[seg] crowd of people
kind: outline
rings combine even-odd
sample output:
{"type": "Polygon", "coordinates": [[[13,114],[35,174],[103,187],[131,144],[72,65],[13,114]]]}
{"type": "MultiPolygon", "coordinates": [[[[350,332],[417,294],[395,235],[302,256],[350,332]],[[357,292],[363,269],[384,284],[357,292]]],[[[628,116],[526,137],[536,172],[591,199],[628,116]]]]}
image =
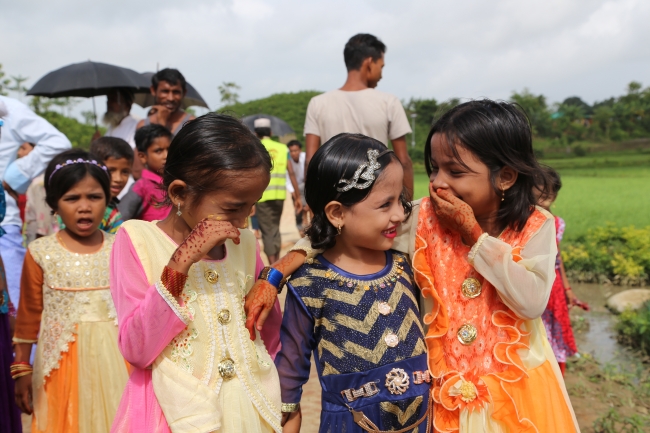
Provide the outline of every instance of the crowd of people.
{"type": "Polygon", "coordinates": [[[320,432],[579,432],[563,379],[565,361],[577,352],[568,317],[569,306],[582,305],[571,291],[558,250],[565,223],[549,211],[562,185],[558,174],[535,159],[529,121],[519,106],[489,100],[471,101],[452,108],[433,124],[425,145],[425,165],[430,179],[429,196],[413,202],[413,171],[404,136],[412,131],[399,99],[376,89],[384,66],[386,47],[375,35],[359,34],[350,38],[343,52],[348,74],[343,87],[312,98],[305,117],[305,151],[297,139],[285,144],[275,141],[270,119],[257,118],[252,132],[233,116],[211,113],[196,118],[181,108],[187,82],[179,71],[165,68],[152,77],[151,93],[157,102],[143,121],[130,116],[134,95],[127,89],[112,89],[107,97],[106,135],[95,135],[88,151],[72,148],[66,137],[20,102],[0,95],[0,359],[0,432],[21,432],[21,413],[31,415],[31,432],[299,432],[302,420],[300,400],[314,360],[322,390],[320,432]],[[293,202],[297,228],[304,237],[281,258],[280,218],[288,193],[293,202]],[[286,291],[284,309],[276,297],[286,291]],[[253,231],[260,228],[262,247],[253,231]]]}

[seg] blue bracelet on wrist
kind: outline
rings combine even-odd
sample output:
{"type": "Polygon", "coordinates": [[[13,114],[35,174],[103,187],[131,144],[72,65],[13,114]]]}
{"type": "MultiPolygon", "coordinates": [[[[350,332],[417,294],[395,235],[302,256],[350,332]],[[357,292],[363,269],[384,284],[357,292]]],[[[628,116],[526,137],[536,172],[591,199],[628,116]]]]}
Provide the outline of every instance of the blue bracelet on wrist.
{"type": "Polygon", "coordinates": [[[272,267],[268,266],[264,267],[260,273],[258,278],[267,281],[278,290],[278,293],[280,293],[285,283],[284,276],[281,272],[272,267]]]}

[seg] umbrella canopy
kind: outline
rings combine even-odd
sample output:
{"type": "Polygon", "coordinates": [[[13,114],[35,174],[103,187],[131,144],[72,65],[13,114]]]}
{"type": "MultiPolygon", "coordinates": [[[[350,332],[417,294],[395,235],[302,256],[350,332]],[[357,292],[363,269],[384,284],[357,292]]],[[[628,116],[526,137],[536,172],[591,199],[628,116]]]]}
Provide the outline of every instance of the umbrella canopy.
{"type": "Polygon", "coordinates": [[[254,132],[254,121],[259,118],[268,118],[271,122],[271,128],[272,134],[279,137],[289,134],[296,133],[288,124],[288,123],[278,117],[265,114],[256,114],[243,117],[241,120],[250,130],[254,132]]]}
{"type": "MultiPolygon", "coordinates": [[[[147,82],[146,90],[138,90],[133,101],[144,108],[155,105],[155,98],[150,94],[151,79],[154,73],[150,72],[146,72],[141,74],[147,82]]],[[[190,83],[186,83],[187,92],[181,103],[181,107],[185,109],[191,106],[197,106],[209,108],[207,104],[195,88],[190,83]]]]}
{"type": "Polygon", "coordinates": [[[69,65],[51,72],[47,74],[35,83],[33,87],[28,91],[26,95],[41,96],[53,98],[60,97],[90,97],[107,94],[112,88],[129,88],[135,91],[149,87],[149,82],[139,73],[130,69],[103,63],[88,61],[69,65]]]}

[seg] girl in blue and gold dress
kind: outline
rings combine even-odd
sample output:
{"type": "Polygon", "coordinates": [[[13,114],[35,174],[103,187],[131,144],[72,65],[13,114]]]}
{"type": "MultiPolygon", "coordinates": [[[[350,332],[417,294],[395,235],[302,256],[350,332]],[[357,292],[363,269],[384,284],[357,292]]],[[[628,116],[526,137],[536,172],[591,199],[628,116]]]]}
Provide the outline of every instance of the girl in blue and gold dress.
{"type": "Polygon", "coordinates": [[[402,191],[403,169],[395,154],[378,141],[357,134],[340,134],[321,147],[312,158],[306,181],[306,200],[314,215],[307,233],[313,248],[325,251],[296,271],[289,282],[281,334],[282,349],[275,359],[281,382],[284,432],[299,432],[301,422],[300,403],[302,388],[309,378],[312,351],[322,388],[322,406],[320,432],[409,431],[427,432],[430,406],[430,379],[427,369],[426,344],[418,306],[419,292],[413,283],[412,271],[406,258],[391,249],[398,227],[409,215],[410,207],[402,191]]]}

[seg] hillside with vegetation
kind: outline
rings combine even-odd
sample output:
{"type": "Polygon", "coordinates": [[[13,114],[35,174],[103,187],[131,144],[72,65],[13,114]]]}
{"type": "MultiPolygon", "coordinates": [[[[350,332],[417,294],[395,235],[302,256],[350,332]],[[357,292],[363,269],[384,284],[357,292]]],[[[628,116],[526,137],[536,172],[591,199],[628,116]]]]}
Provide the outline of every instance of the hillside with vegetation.
{"type": "Polygon", "coordinates": [[[231,114],[240,117],[257,114],[266,114],[278,117],[287,122],[296,133],[297,139],[304,141],[303,131],[307,107],[311,98],[323,93],[319,91],[301,91],[293,93],[281,93],[272,95],[268,97],[243,103],[238,102],[227,105],[217,110],[221,113],[231,114]]]}

